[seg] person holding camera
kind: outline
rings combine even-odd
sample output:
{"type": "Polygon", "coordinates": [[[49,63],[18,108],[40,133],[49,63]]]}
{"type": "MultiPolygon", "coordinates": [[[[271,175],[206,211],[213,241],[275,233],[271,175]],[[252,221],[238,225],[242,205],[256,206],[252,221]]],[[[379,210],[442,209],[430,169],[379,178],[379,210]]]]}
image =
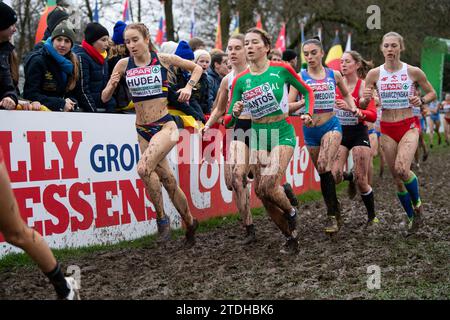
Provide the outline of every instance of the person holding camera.
{"type": "Polygon", "coordinates": [[[75,110],[77,105],[77,84],[79,77],[79,62],[72,50],[75,39],[75,33],[71,26],[65,22],[61,22],[53,31],[50,38],[45,41],[43,47],[33,52],[25,61],[25,81],[23,94],[24,98],[34,101],[38,101],[52,111],[62,111],[66,112],[75,110]]]}

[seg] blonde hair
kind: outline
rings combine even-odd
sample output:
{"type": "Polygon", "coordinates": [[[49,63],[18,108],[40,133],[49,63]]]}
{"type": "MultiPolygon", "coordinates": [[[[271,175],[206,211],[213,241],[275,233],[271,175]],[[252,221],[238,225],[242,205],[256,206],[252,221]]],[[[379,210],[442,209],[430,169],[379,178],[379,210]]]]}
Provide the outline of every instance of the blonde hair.
{"type": "Polygon", "coordinates": [[[207,50],[201,49],[197,49],[194,53],[194,63],[197,63],[201,56],[205,56],[209,57],[210,61],[211,60],[211,56],[210,56],[209,52],[205,51],[207,50]]]}
{"type": "Polygon", "coordinates": [[[404,39],[399,33],[391,31],[391,32],[386,33],[383,37],[382,42],[383,44],[385,40],[388,37],[394,37],[398,39],[399,41],[401,51],[404,51],[405,49],[404,39]]]}

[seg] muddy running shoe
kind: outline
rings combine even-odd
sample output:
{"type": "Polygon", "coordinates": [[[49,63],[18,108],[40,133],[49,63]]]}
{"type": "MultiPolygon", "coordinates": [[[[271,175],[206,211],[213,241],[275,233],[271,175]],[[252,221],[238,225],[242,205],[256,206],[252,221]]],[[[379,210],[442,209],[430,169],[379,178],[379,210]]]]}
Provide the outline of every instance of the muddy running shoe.
{"type": "Polygon", "coordinates": [[[297,238],[295,237],[288,237],[285,243],[279,252],[283,254],[294,255],[299,253],[299,242],[297,238]]]}
{"type": "Polygon", "coordinates": [[[244,239],[242,240],[242,244],[245,245],[247,245],[256,241],[256,238],[255,227],[252,223],[251,225],[245,226],[246,230],[246,234],[244,239]]]}
{"type": "Polygon", "coordinates": [[[186,231],[185,238],[185,244],[184,242],[185,248],[187,248],[188,249],[194,246],[196,242],[195,236],[195,232],[197,229],[199,225],[198,221],[197,219],[193,219],[193,224],[190,226],[188,226],[186,231]]]}
{"type": "Polygon", "coordinates": [[[419,206],[414,208],[414,215],[412,219],[408,219],[408,235],[415,233],[422,225],[423,223],[422,216],[423,218],[423,207],[421,203],[420,202],[419,206]]]}
{"type": "Polygon", "coordinates": [[[77,281],[72,277],[66,277],[65,279],[70,290],[69,294],[68,295],[64,300],[81,300],[79,292],[79,289],[77,281]]]}
{"type": "Polygon", "coordinates": [[[327,233],[336,233],[339,231],[342,224],[342,218],[339,216],[329,216],[328,215],[327,220],[324,230],[327,233]]]}
{"type": "Polygon", "coordinates": [[[157,242],[159,243],[163,243],[169,241],[171,237],[170,220],[169,216],[166,215],[164,218],[157,218],[157,225],[158,235],[157,242]]]}
{"type": "Polygon", "coordinates": [[[375,231],[379,226],[380,220],[376,217],[372,219],[367,221],[365,228],[366,231],[375,231]]]}

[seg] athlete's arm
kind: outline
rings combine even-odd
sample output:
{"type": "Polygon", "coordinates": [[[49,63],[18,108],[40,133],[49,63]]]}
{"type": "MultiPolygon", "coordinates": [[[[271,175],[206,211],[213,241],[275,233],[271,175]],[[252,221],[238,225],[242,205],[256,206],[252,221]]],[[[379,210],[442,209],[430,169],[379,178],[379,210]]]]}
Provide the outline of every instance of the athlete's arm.
{"type": "Polygon", "coordinates": [[[215,99],[213,110],[210,117],[205,125],[210,127],[216,123],[220,117],[224,115],[226,111],[228,99],[228,80],[229,74],[222,79],[217,95],[216,100],[215,99]]]}
{"type": "Polygon", "coordinates": [[[112,97],[117,86],[122,76],[125,72],[126,67],[128,63],[128,58],[124,58],[120,60],[119,60],[115,67],[107,84],[101,94],[101,99],[103,103],[105,103],[109,101],[112,97]]]}
{"type": "Polygon", "coordinates": [[[348,90],[344,82],[344,80],[342,76],[339,72],[335,71],[334,70],[334,75],[336,83],[340,91],[344,101],[345,101],[347,105],[350,109],[351,112],[356,113],[358,110],[351,95],[348,90]]]}
{"type": "Polygon", "coordinates": [[[296,101],[298,96],[298,90],[293,87],[291,87],[289,93],[288,101],[289,105],[289,114],[293,114],[294,113],[300,109],[305,105],[305,100],[303,99],[296,101]]]}
{"type": "MultiPolygon", "coordinates": [[[[291,84],[296,90],[298,95],[298,91],[303,95],[305,102],[305,113],[312,117],[314,106],[315,101],[314,99],[314,95],[313,91],[310,86],[306,84],[294,70],[290,65],[285,64],[284,67],[286,78],[288,83],[291,84]]],[[[289,89],[292,90],[293,88],[289,89]]]]}
{"type": "Polygon", "coordinates": [[[180,95],[177,101],[183,102],[187,102],[191,98],[192,90],[198,82],[203,72],[202,68],[193,62],[179,57],[175,55],[169,54],[158,54],[158,57],[163,65],[172,65],[180,68],[190,72],[191,73],[191,77],[189,81],[185,87],[177,91],[180,95]]]}
{"type": "Polygon", "coordinates": [[[372,99],[374,94],[373,92],[379,77],[379,68],[376,68],[369,71],[365,79],[365,84],[363,94],[361,99],[360,100],[360,108],[365,109],[366,109],[368,105],[372,99]]]}
{"type": "MultiPolygon", "coordinates": [[[[361,109],[361,107],[360,106],[360,111],[364,120],[368,122],[375,122],[377,119],[377,103],[374,96],[373,100],[371,99],[368,105],[365,109],[361,109]]],[[[363,89],[365,86],[365,81],[362,81],[360,88],[358,96],[360,100],[363,96],[363,89]]]]}
{"type": "MultiPolygon", "coordinates": [[[[231,89],[231,100],[228,106],[228,111],[233,109],[235,105],[239,102],[242,103],[241,98],[242,100],[242,90],[241,85],[239,79],[241,78],[237,77],[236,77],[233,82],[231,89]]],[[[232,111],[231,111],[231,115],[232,115],[229,122],[224,124],[226,128],[230,128],[234,126],[237,120],[239,115],[234,115],[236,114],[232,111]]]]}
{"type": "Polygon", "coordinates": [[[411,98],[411,102],[416,106],[420,106],[423,104],[427,104],[435,100],[436,100],[437,96],[435,91],[431,84],[428,80],[424,72],[420,68],[409,66],[407,71],[410,73],[412,80],[418,83],[420,87],[424,90],[425,94],[422,98],[416,96],[411,98]]]}

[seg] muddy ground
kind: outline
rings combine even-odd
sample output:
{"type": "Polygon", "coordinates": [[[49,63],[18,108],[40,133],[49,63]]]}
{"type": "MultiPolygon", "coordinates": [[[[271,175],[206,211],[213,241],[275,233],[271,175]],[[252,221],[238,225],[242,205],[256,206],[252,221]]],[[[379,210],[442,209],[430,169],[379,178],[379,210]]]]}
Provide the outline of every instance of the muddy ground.
{"type": "MultiPolygon", "coordinates": [[[[402,232],[405,215],[396,196],[388,173],[381,179],[377,177],[375,187],[376,206],[381,222],[378,232],[367,234],[363,230],[366,219],[364,207],[358,196],[354,201],[349,200],[345,193],[340,196],[345,212],[345,226],[332,242],[322,231],[325,210],[322,201],[302,204],[300,223],[301,252],[296,256],[286,256],[278,252],[284,238],[265,214],[255,220],[258,242],[246,247],[240,245],[244,229],[237,223],[223,226],[198,235],[197,246],[186,251],[180,249],[183,239],[177,239],[162,248],[151,243],[141,248],[105,250],[63,261],[65,266],[75,264],[81,267],[82,299],[381,299],[450,299],[450,217],[449,213],[450,169],[450,147],[433,154],[418,172],[425,211],[425,226],[414,236],[405,238],[402,232]],[[372,265],[379,266],[381,271],[381,289],[372,290],[367,289],[368,269],[372,265]]],[[[54,293],[46,278],[34,267],[18,267],[13,270],[0,270],[0,299],[54,299],[54,293]]]]}

